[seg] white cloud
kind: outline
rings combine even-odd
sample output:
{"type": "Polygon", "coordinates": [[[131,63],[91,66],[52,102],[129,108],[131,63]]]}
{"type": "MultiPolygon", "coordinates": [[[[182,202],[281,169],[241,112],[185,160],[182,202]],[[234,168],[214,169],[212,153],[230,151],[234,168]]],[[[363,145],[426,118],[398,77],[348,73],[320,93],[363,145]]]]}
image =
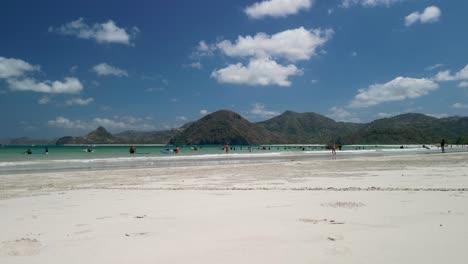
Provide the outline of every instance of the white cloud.
{"type": "Polygon", "coordinates": [[[209,111],[205,109],[201,109],[203,110],[200,110],[200,115],[204,116],[205,115],[209,114],[209,111]]]}
{"type": "Polygon", "coordinates": [[[155,126],[148,123],[144,123],[144,119],[135,117],[117,117],[113,119],[109,118],[103,118],[97,117],[92,119],[88,121],[76,120],[71,120],[67,118],[59,115],[56,119],[48,121],[48,125],[52,127],[56,127],[69,129],[82,130],[87,130],[87,131],[95,129],[100,126],[102,126],[111,131],[134,130],[154,130],[155,126]]]}
{"type": "Polygon", "coordinates": [[[330,108],[330,113],[328,116],[336,121],[351,122],[361,122],[361,120],[352,113],[340,107],[334,107],[330,108]]]}
{"type": "Polygon", "coordinates": [[[28,78],[19,80],[15,79],[8,79],[7,81],[11,90],[18,91],[32,91],[37,92],[58,94],[59,93],[69,93],[71,94],[78,93],[84,88],[78,78],[66,77],[64,81],[51,81],[47,80],[42,82],[38,82],[38,81],[32,78],[28,78]]]}
{"type": "Polygon", "coordinates": [[[32,65],[20,59],[9,58],[1,57],[0,55],[0,79],[4,79],[20,77],[27,73],[27,72],[38,71],[40,70],[40,66],[36,65],[32,65]]]}
{"type": "Polygon", "coordinates": [[[437,64],[431,65],[425,68],[426,71],[431,71],[444,66],[444,64],[439,64],[441,63],[437,64]]]}
{"type": "Polygon", "coordinates": [[[435,77],[433,78],[437,81],[453,81],[468,80],[468,63],[465,67],[458,72],[452,75],[450,71],[444,71],[437,73],[435,77]]]}
{"type": "Polygon", "coordinates": [[[221,83],[243,84],[250,85],[259,85],[264,86],[269,85],[288,86],[292,85],[288,78],[292,75],[301,75],[302,71],[298,69],[295,65],[291,64],[287,66],[283,66],[272,60],[264,58],[265,59],[251,59],[248,65],[245,66],[240,63],[230,65],[225,68],[213,71],[210,77],[214,78],[221,83]]]}
{"type": "Polygon", "coordinates": [[[89,98],[85,99],[79,98],[73,98],[71,99],[66,101],[65,104],[70,106],[75,105],[81,105],[79,106],[87,105],[93,102],[94,100],[94,98],[89,98]]]}
{"type": "Polygon", "coordinates": [[[254,36],[239,36],[235,43],[228,40],[220,41],[216,46],[225,54],[232,57],[253,57],[262,58],[266,57],[283,58],[291,61],[306,60],[310,59],[311,56],[316,55],[316,49],[323,45],[333,36],[333,30],[329,29],[324,30],[318,29],[307,30],[302,27],[296,29],[292,29],[277,33],[271,36],[264,33],[258,33],[254,36]]]}
{"type": "Polygon", "coordinates": [[[360,5],[366,7],[371,7],[380,6],[382,5],[387,7],[397,2],[403,1],[405,0],[342,0],[340,7],[348,8],[354,5],[360,5]]]}
{"type": "Polygon", "coordinates": [[[41,97],[38,101],[39,104],[44,105],[49,103],[50,102],[50,98],[46,96],[42,96],[44,97],[41,97]]]}
{"type": "Polygon", "coordinates": [[[124,76],[128,76],[128,75],[127,71],[124,70],[108,64],[106,63],[101,63],[99,64],[94,66],[92,69],[95,73],[101,76],[110,75],[112,75],[120,77],[124,76]]]}
{"type": "Polygon", "coordinates": [[[190,67],[196,69],[202,69],[202,64],[199,62],[193,62],[187,65],[190,67]]]}
{"type": "Polygon", "coordinates": [[[262,18],[266,16],[279,17],[286,17],[286,16],[298,13],[301,10],[308,9],[312,6],[313,2],[312,0],[267,0],[255,3],[252,5],[245,8],[244,12],[251,18],[257,19],[262,18]]]}
{"type": "Polygon", "coordinates": [[[73,121],[61,116],[60,116],[53,120],[49,120],[48,123],[49,126],[64,128],[71,129],[78,129],[83,130],[94,129],[88,123],[80,121],[80,120],[73,121]]]}
{"type": "Polygon", "coordinates": [[[459,87],[463,88],[467,88],[468,86],[468,81],[462,81],[464,82],[460,82],[458,86],[459,87]]]}
{"type": "Polygon", "coordinates": [[[425,114],[428,116],[434,117],[436,118],[440,118],[438,119],[448,117],[449,115],[445,113],[441,113],[443,114],[425,114]]]}
{"type": "Polygon", "coordinates": [[[72,66],[69,70],[69,71],[71,74],[75,74],[78,69],[78,67],[79,66],[76,65],[72,66]]]}
{"type": "Polygon", "coordinates": [[[355,57],[359,54],[355,51],[354,51],[351,53],[351,57],[355,57]]]}
{"type": "Polygon", "coordinates": [[[377,114],[376,117],[379,118],[387,118],[399,115],[401,114],[401,112],[397,112],[389,113],[381,112],[377,114]]]}
{"type": "Polygon", "coordinates": [[[252,105],[252,108],[249,113],[262,118],[272,118],[272,117],[280,115],[280,113],[275,111],[269,111],[265,109],[265,105],[260,103],[256,103],[252,105]]]}
{"type": "Polygon", "coordinates": [[[425,95],[439,87],[439,85],[433,81],[424,78],[420,79],[401,77],[397,77],[391,81],[383,84],[375,84],[370,86],[366,89],[362,89],[358,90],[358,93],[352,101],[350,106],[355,108],[372,106],[391,101],[399,101],[411,98],[416,98],[425,95]]]}
{"type": "Polygon", "coordinates": [[[318,80],[314,79],[312,80],[311,81],[312,84],[317,84],[318,82],[318,80]]]}
{"type": "Polygon", "coordinates": [[[163,87],[151,87],[153,88],[148,88],[144,90],[147,92],[161,92],[165,90],[165,88],[163,87]]]}
{"type": "Polygon", "coordinates": [[[187,117],[183,116],[176,116],[176,120],[179,121],[186,121],[189,119],[187,117]]]}
{"type": "Polygon", "coordinates": [[[461,109],[466,109],[468,108],[468,104],[456,103],[452,105],[452,108],[461,109]]]}
{"type": "Polygon", "coordinates": [[[199,41],[198,45],[195,49],[195,51],[191,54],[191,58],[193,59],[197,59],[201,57],[210,56],[212,56],[217,47],[216,46],[215,44],[209,44],[205,42],[207,41],[202,40],[200,41],[199,41]]]}
{"type": "Polygon", "coordinates": [[[86,39],[92,39],[100,43],[115,43],[131,45],[131,42],[136,36],[140,31],[137,27],[133,27],[132,29],[127,32],[127,30],[123,28],[118,27],[113,20],[109,20],[104,23],[96,23],[93,25],[89,25],[85,23],[83,17],[76,20],[63,25],[57,28],[50,27],[48,32],[56,32],[65,35],[70,35],[75,36],[79,38],[86,39]]]}
{"type": "Polygon", "coordinates": [[[405,17],[405,24],[406,26],[410,26],[414,24],[415,23],[419,22],[423,24],[428,23],[433,23],[438,21],[441,15],[442,14],[440,9],[436,6],[430,6],[426,8],[425,9],[422,13],[418,12],[414,12],[405,17]]]}

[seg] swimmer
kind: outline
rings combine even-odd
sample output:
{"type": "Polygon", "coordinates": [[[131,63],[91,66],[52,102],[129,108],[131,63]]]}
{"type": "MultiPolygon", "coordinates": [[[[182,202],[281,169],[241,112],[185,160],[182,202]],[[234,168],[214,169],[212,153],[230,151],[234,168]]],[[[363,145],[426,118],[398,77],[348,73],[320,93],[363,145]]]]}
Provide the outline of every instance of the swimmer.
{"type": "Polygon", "coordinates": [[[132,145],[129,149],[129,152],[130,154],[134,154],[136,152],[136,148],[133,146],[132,145]]]}

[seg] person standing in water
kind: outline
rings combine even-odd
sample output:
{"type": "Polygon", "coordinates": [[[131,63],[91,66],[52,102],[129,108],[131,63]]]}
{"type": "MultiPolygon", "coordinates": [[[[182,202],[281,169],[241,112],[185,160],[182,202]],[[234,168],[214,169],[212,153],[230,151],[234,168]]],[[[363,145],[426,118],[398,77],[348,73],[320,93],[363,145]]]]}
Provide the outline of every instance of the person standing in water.
{"type": "Polygon", "coordinates": [[[443,138],[440,144],[441,146],[442,153],[445,153],[445,141],[443,138]]]}
{"type": "Polygon", "coordinates": [[[334,156],[336,155],[336,145],[334,141],[332,146],[331,147],[333,157],[334,156]]]}
{"type": "Polygon", "coordinates": [[[136,148],[133,146],[132,145],[129,149],[129,152],[130,154],[134,154],[136,152],[136,148]]]}
{"type": "Polygon", "coordinates": [[[226,154],[230,153],[229,152],[229,148],[230,149],[229,143],[226,143],[225,148],[226,154]]]}
{"type": "Polygon", "coordinates": [[[44,154],[49,154],[49,151],[47,146],[46,145],[44,152],[44,154]]]}

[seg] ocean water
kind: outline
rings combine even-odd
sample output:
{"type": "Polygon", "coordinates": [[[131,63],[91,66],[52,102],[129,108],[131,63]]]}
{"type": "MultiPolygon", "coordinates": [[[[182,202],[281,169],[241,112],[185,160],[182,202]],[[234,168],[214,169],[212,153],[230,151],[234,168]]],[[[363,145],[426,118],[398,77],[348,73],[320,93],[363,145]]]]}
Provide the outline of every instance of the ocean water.
{"type": "MultiPolygon", "coordinates": [[[[169,152],[176,147],[172,146],[136,146],[136,154],[129,154],[129,145],[126,146],[92,146],[93,152],[86,152],[87,146],[47,146],[49,153],[44,155],[45,146],[0,146],[0,174],[35,173],[57,171],[84,170],[100,170],[114,168],[140,168],[163,167],[209,165],[272,162],[291,160],[312,159],[330,159],[331,151],[326,149],[324,145],[287,145],[251,146],[253,152],[249,152],[248,146],[233,146],[227,155],[222,145],[198,146],[192,147],[188,146],[180,147],[180,153],[169,152]],[[24,154],[27,149],[33,151],[31,155],[24,154]],[[161,151],[168,153],[163,155],[161,151]]],[[[337,150],[337,158],[341,159],[359,155],[363,156],[390,155],[419,152],[424,153],[434,153],[440,151],[435,147],[429,150],[418,145],[406,146],[402,150],[399,145],[351,145],[343,147],[341,151],[337,150]]],[[[459,147],[447,148],[447,151],[464,151],[468,149],[459,147]]]]}

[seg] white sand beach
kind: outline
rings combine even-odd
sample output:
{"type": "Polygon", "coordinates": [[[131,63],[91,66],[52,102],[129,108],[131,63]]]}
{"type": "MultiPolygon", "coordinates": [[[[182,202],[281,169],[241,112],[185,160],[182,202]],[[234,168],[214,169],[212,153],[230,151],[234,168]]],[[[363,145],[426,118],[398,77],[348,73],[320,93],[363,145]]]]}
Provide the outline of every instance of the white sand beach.
{"type": "Polygon", "coordinates": [[[6,175],[0,175],[0,263],[140,263],[410,263],[467,263],[468,254],[468,153],[434,153],[375,157],[359,157],[331,160],[291,160],[286,162],[136,169],[62,172],[6,175]]]}

